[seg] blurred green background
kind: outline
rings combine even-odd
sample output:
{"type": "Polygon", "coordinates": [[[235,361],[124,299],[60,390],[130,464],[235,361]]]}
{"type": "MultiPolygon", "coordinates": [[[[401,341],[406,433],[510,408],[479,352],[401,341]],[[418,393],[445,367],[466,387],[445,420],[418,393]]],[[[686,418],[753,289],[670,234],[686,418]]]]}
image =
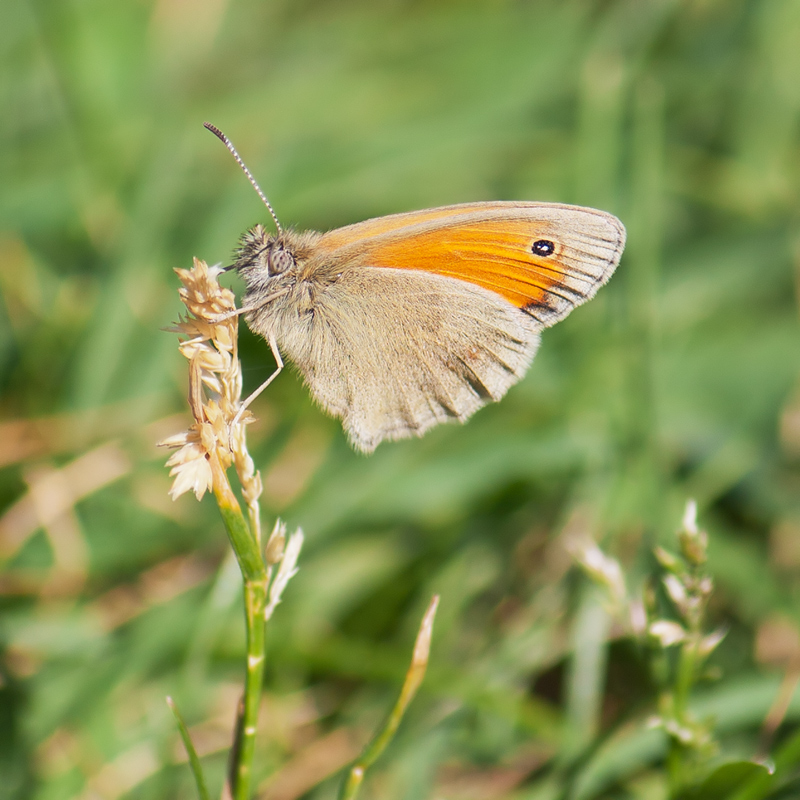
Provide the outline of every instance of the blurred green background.
{"type": "MultiPolygon", "coordinates": [[[[306,531],[306,550],[269,631],[267,687],[257,761],[262,796],[280,800],[333,797],[340,770],[378,723],[398,691],[421,613],[433,591],[442,595],[428,677],[395,742],[367,779],[364,798],[530,799],[664,798],[663,739],[644,728],[655,694],[640,654],[611,621],[564,548],[571,535],[590,535],[624,563],[633,587],[649,569],[648,552],[657,541],[671,545],[687,497],[697,498],[716,585],[711,620],[730,629],[714,660],[719,675],[698,689],[697,707],[715,716],[724,757],[751,757],[781,680],[791,693],[798,667],[800,607],[800,384],[798,380],[798,280],[800,276],[800,3],[795,0],[544,0],[537,2],[254,2],[250,0],[6,0],[0,8],[0,378],[2,384],[0,452],[0,798],[190,798],[195,793],[164,695],[173,694],[189,722],[217,794],[242,677],[243,625],[237,573],[213,501],[169,500],[166,454],[153,443],[188,426],[187,371],[168,326],[181,313],[173,267],[229,261],[239,234],[268,215],[231,157],[201,125],[208,119],[229,134],[287,225],[321,230],[378,215],[450,203],[499,199],[547,200],[597,206],[621,217],[630,242],[616,275],[594,300],[546,335],[527,379],[465,425],[440,427],[421,440],[382,445],[369,459],[349,450],[339,426],[314,407],[296,376],[286,372],[256,404],[249,444],[264,477],[264,526],[278,514],[306,531]]],[[[274,368],[265,343],[242,332],[246,389],[256,387],[274,368]]],[[[779,739],[800,720],[800,698],[789,706],[779,739]]]]}

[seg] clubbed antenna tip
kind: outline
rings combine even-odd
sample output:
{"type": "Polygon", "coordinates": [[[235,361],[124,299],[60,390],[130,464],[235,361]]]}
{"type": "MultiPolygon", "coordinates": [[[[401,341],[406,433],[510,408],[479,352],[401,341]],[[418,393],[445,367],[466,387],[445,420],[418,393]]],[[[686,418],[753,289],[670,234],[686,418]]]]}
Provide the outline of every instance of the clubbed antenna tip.
{"type": "Polygon", "coordinates": [[[230,140],[224,133],[211,123],[206,122],[203,126],[207,129],[223,142],[241,168],[269,211],[275,223],[278,233],[283,231],[276,214],[267,198],[254,178],[252,174],[241,158],[230,140]]]}

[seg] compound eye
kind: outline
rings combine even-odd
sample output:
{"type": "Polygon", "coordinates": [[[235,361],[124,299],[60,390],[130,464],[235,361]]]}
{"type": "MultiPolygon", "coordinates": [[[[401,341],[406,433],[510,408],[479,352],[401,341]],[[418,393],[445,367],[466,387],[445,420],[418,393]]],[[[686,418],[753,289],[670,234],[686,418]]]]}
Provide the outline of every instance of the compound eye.
{"type": "Polygon", "coordinates": [[[270,275],[277,275],[285,272],[294,266],[295,262],[291,252],[281,247],[270,250],[268,261],[268,271],[270,275]]]}
{"type": "Polygon", "coordinates": [[[538,240],[532,244],[531,250],[534,254],[545,257],[552,255],[555,251],[555,246],[553,242],[548,240],[538,240]]]}

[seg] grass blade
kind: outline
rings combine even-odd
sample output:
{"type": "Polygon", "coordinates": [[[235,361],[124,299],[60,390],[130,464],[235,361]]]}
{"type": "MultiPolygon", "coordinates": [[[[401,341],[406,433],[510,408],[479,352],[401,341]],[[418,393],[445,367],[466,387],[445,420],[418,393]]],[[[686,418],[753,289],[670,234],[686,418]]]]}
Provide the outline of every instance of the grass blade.
{"type": "Polygon", "coordinates": [[[210,798],[199,758],[191,740],[187,727],[172,698],[168,696],[166,699],[168,705],[176,721],[182,739],[189,758],[189,763],[196,782],[197,789],[200,800],[210,800],[210,798]]]}

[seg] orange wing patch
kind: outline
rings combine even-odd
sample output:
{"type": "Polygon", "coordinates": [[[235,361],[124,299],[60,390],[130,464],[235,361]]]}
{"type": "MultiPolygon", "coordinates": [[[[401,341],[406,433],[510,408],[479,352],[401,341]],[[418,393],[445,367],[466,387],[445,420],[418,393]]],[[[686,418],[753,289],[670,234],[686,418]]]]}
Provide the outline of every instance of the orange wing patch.
{"type": "Polygon", "coordinates": [[[558,261],[558,243],[554,241],[555,253],[547,258],[535,256],[530,249],[535,241],[546,239],[546,233],[531,235],[529,222],[517,221],[502,223],[493,222],[456,226],[405,237],[400,246],[393,242],[376,247],[372,254],[378,266],[405,269],[418,269],[467,281],[499,294],[517,307],[544,304],[549,292],[558,290],[566,275],[566,270],[558,261]]]}
{"type": "Polygon", "coordinates": [[[615,217],[593,209],[555,204],[523,203],[478,203],[432,209],[370,220],[323,234],[319,248],[364,267],[421,270],[465,281],[496,293],[515,306],[528,312],[544,325],[555,324],[575,307],[593,296],[612,274],[619,260],[625,240],[625,230],[615,217]]]}
{"type": "Polygon", "coordinates": [[[619,241],[606,240],[586,231],[566,229],[553,220],[492,220],[456,222],[446,227],[404,235],[401,240],[387,240],[370,249],[370,260],[378,266],[405,269],[419,269],[466,281],[496,293],[517,307],[527,311],[546,325],[553,324],[593,295],[612,273],[619,256],[619,241]],[[547,250],[552,243],[551,255],[540,255],[533,251],[537,242],[547,250]]]}

